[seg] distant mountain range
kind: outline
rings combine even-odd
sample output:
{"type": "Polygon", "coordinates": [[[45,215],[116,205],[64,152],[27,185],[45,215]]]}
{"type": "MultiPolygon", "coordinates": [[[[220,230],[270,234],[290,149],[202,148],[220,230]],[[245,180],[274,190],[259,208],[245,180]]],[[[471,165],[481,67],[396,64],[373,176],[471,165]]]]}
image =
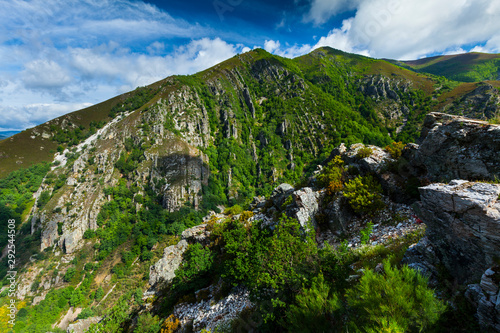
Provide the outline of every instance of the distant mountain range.
{"type": "Polygon", "coordinates": [[[3,140],[20,132],[21,131],[0,131],[0,140],[3,140]]]}
{"type": "Polygon", "coordinates": [[[491,80],[500,80],[500,54],[488,54],[472,52],[472,53],[453,55],[438,56],[411,61],[401,61],[387,60],[390,62],[409,69],[419,72],[432,74],[445,77],[451,80],[466,82],[477,82],[491,80]]]}

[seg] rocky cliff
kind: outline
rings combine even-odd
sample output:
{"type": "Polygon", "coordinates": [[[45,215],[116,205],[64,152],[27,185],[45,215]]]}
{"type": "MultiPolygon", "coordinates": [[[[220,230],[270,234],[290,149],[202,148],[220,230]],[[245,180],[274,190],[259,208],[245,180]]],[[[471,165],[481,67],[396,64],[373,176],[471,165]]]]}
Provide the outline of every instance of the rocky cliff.
{"type": "Polygon", "coordinates": [[[411,165],[416,169],[415,173],[419,176],[425,176],[434,181],[457,179],[478,180],[492,180],[500,178],[500,156],[498,152],[500,148],[500,126],[466,118],[439,113],[430,113],[425,119],[423,126],[420,145],[407,148],[405,157],[409,160],[411,165]]]}

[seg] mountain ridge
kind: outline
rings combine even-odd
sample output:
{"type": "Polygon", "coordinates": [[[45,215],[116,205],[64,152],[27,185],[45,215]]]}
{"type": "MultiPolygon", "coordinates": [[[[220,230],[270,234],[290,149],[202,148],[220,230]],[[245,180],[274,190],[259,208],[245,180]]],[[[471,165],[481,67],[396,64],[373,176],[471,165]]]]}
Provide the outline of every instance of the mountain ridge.
{"type": "MultiPolygon", "coordinates": [[[[65,115],[0,142],[0,168],[1,176],[0,201],[1,228],[9,220],[16,220],[20,286],[16,296],[26,306],[15,332],[44,332],[57,325],[62,329],[77,316],[68,308],[86,308],[82,312],[104,331],[145,331],[144,325],[171,327],[179,315],[187,326],[189,320],[177,303],[203,304],[210,297],[225,310],[230,298],[249,304],[247,287],[268,300],[269,286],[285,288],[285,295],[276,295],[288,305],[296,303],[294,296],[307,291],[298,285],[311,282],[321,267],[329,276],[329,288],[339,288],[339,295],[345,295],[344,280],[353,286],[359,278],[352,278],[365,263],[372,269],[393,250],[400,259],[408,247],[423,235],[409,204],[419,199],[418,187],[447,175],[441,171],[442,161],[458,168],[455,172],[494,181],[491,155],[495,148],[480,138],[495,137],[499,126],[431,112],[445,110],[489,120],[498,115],[500,99],[497,82],[461,83],[419,73],[382,61],[325,48],[296,59],[286,59],[258,50],[235,56],[207,70],[188,76],[173,76],[86,109],[65,115]],[[274,281],[275,273],[253,278],[246,264],[263,262],[259,258],[270,258],[273,268],[290,267],[292,274],[280,273],[284,282],[274,281]],[[348,238],[353,248],[370,240],[370,221],[377,222],[376,241],[390,242],[369,247],[376,255],[353,252],[339,242],[348,238]],[[238,264],[231,256],[245,246],[243,253],[258,253],[248,263],[238,264]],[[285,263],[303,258],[306,253],[314,254],[296,267],[310,267],[302,272],[285,263]],[[153,289],[160,276],[175,277],[171,285],[153,289]],[[472,136],[479,155],[463,149],[472,136]],[[325,240],[343,250],[316,247],[325,240]],[[421,148],[412,142],[426,137],[432,138],[421,148]],[[440,147],[442,156],[435,160],[429,152],[440,147]],[[409,235],[390,243],[392,233],[404,234],[409,235]],[[286,259],[290,246],[301,251],[286,259]],[[465,161],[472,156],[475,160],[468,170],[465,161]],[[282,223],[285,229],[272,229],[282,223]],[[70,318],[61,322],[65,312],[70,318]],[[241,288],[230,291],[235,283],[241,288]]],[[[286,313],[272,305],[273,313],[283,319],[286,313]]],[[[7,237],[2,237],[0,243],[7,250],[7,237]]],[[[7,265],[0,272],[4,285],[7,265]]]]}
{"type": "MultiPolygon", "coordinates": [[[[209,79],[235,67],[244,66],[244,62],[259,61],[263,59],[276,62],[295,69],[294,72],[299,75],[305,75],[304,71],[316,72],[319,66],[325,68],[344,67],[343,75],[381,75],[387,77],[399,76],[416,84],[416,89],[422,89],[428,96],[437,92],[433,86],[438,84],[440,80],[393,66],[384,60],[378,60],[351,54],[329,48],[320,48],[306,55],[293,59],[282,58],[268,53],[261,49],[254,50],[246,54],[238,55],[210,68],[190,76],[173,76],[149,85],[149,89],[156,89],[164,83],[173,80],[177,83],[169,87],[169,91],[178,87],[178,79],[187,78],[200,78],[204,80],[209,79]],[[325,59],[321,54],[330,56],[328,63],[324,63],[325,59]]],[[[55,152],[58,145],[46,140],[37,144],[28,138],[34,136],[38,138],[45,132],[45,136],[54,136],[54,132],[47,129],[47,124],[58,123],[67,118],[77,125],[84,126],[87,130],[91,121],[109,121],[110,119],[106,113],[121,100],[134,96],[137,90],[135,90],[110,99],[90,107],[61,116],[46,123],[25,131],[0,143],[0,159],[2,163],[0,170],[0,175],[4,175],[9,171],[43,161],[52,161],[51,151],[55,152]]],[[[449,105],[462,95],[451,95],[445,104],[449,105]]],[[[456,86],[452,89],[460,94],[460,87],[464,84],[451,84],[456,86]]],[[[441,109],[433,108],[433,111],[443,111],[443,105],[441,109]]],[[[154,103],[155,97],[148,102],[154,103]]],[[[315,82],[313,76],[308,77],[315,82]]],[[[495,86],[499,85],[494,81],[495,86]]],[[[324,78],[328,78],[328,74],[324,78]]]]}

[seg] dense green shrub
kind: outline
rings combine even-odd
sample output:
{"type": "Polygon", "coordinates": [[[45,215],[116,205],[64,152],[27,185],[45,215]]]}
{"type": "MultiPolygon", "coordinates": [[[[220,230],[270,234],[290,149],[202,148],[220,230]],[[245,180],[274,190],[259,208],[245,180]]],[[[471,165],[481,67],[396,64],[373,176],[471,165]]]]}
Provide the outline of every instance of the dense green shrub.
{"type": "Polygon", "coordinates": [[[363,177],[359,176],[345,184],[343,194],[349,201],[350,205],[356,213],[363,214],[372,214],[383,207],[383,203],[381,199],[382,189],[380,185],[371,175],[368,175],[363,177]]]}
{"type": "Polygon", "coordinates": [[[235,284],[244,283],[251,291],[251,295],[256,300],[273,299],[272,307],[263,311],[265,322],[271,322],[283,318],[286,305],[294,301],[293,295],[297,294],[303,288],[302,284],[310,280],[318,273],[318,250],[311,232],[305,233],[296,220],[283,216],[273,230],[258,223],[254,223],[247,229],[241,221],[229,221],[223,227],[223,231],[215,229],[214,234],[219,234],[222,239],[220,242],[224,245],[224,259],[222,263],[222,276],[227,280],[235,284]]]}
{"type": "Polygon", "coordinates": [[[337,155],[334,158],[322,171],[317,178],[321,185],[326,187],[329,195],[332,195],[342,190],[346,171],[344,166],[344,162],[341,157],[337,155]]]}
{"type": "Polygon", "coordinates": [[[357,151],[356,157],[360,159],[363,159],[370,156],[373,152],[373,149],[366,146],[365,146],[361,148],[357,151]]]}
{"type": "Polygon", "coordinates": [[[91,229],[88,229],[84,232],[83,237],[85,239],[90,239],[94,237],[95,235],[95,231],[91,229]]]}
{"type": "Polygon", "coordinates": [[[50,191],[46,190],[41,193],[39,199],[38,197],[37,205],[40,209],[41,208],[50,200],[51,194],[50,196],[50,191]]]}
{"type": "Polygon", "coordinates": [[[370,222],[366,225],[366,227],[361,230],[361,234],[360,239],[361,244],[367,244],[369,241],[371,234],[373,230],[373,224],[374,223],[370,222]]]}
{"type": "MultiPolygon", "coordinates": [[[[21,169],[11,172],[4,178],[0,180],[0,230],[7,230],[8,220],[14,219],[17,227],[21,224],[22,218],[26,218],[29,211],[34,200],[33,195],[38,189],[42,183],[44,177],[50,169],[50,165],[47,163],[36,164],[26,169],[21,169]]],[[[4,248],[7,243],[8,237],[7,231],[0,233],[0,248],[4,248]]],[[[30,234],[30,223],[26,223],[21,230],[22,234],[26,235],[30,234]]],[[[16,248],[19,248],[19,244],[22,240],[22,236],[18,235],[16,239],[17,244],[16,248]]],[[[6,270],[0,268],[0,279],[4,277],[6,270]]],[[[24,243],[23,247],[28,245],[24,243]]]]}
{"type": "Polygon", "coordinates": [[[66,272],[63,278],[64,281],[66,282],[70,282],[76,274],[77,273],[76,268],[72,267],[70,267],[66,272]]]}
{"type": "Polygon", "coordinates": [[[98,301],[100,301],[104,295],[104,291],[102,287],[100,285],[96,291],[95,295],[95,299],[98,301]]]}
{"type": "Polygon", "coordinates": [[[211,271],[213,262],[213,255],[210,249],[203,247],[201,244],[197,243],[196,244],[190,245],[186,251],[183,256],[183,263],[175,272],[174,286],[182,283],[186,283],[200,277],[207,275],[207,273],[211,271]]]}
{"type": "Polygon", "coordinates": [[[134,333],[155,333],[159,332],[161,324],[157,316],[153,316],[150,312],[146,312],[146,313],[141,314],[138,319],[136,329],[135,327],[134,333]]]}
{"type": "Polygon", "coordinates": [[[367,270],[357,286],[347,292],[347,302],[352,311],[349,325],[357,331],[368,332],[421,332],[436,322],[445,310],[445,305],[435,297],[433,291],[427,287],[427,279],[417,271],[404,266],[399,270],[391,266],[388,259],[384,263],[384,274],[378,274],[371,270],[367,270]]]}
{"type": "Polygon", "coordinates": [[[95,313],[93,308],[92,308],[87,307],[83,309],[77,317],[77,320],[82,319],[84,319],[95,316],[95,313]]]}
{"type": "Polygon", "coordinates": [[[402,156],[402,151],[405,146],[402,142],[392,142],[391,144],[386,146],[385,149],[390,155],[393,159],[397,159],[402,156]]]}
{"type": "Polygon", "coordinates": [[[243,208],[239,205],[235,205],[231,207],[225,209],[224,214],[229,215],[234,215],[241,214],[243,212],[243,208]]]}
{"type": "Polygon", "coordinates": [[[336,326],[338,331],[341,323],[336,323],[335,315],[342,307],[342,303],[336,294],[330,292],[330,287],[325,281],[322,274],[312,279],[312,284],[310,288],[304,290],[296,296],[296,304],[291,304],[286,313],[286,320],[289,330],[295,332],[309,332],[313,333],[320,332],[332,332],[336,326]]]}

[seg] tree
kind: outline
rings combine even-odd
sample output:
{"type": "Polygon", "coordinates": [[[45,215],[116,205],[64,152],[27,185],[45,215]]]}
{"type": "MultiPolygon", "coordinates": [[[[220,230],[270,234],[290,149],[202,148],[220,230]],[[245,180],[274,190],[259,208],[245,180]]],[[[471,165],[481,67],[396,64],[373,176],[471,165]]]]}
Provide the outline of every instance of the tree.
{"type": "Polygon", "coordinates": [[[343,194],[349,201],[349,203],[355,212],[361,214],[372,214],[383,207],[383,203],[381,197],[382,189],[380,185],[371,175],[368,175],[363,177],[359,176],[345,184],[345,188],[343,194]]]}
{"type": "Polygon", "coordinates": [[[76,268],[72,267],[70,267],[66,272],[63,278],[65,282],[70,282],[75,275],[76,273],[76,268]]]}
{"type": "Polygon", "coordinates": [[[327,192],[330,196],[342,190],[345,172],[344,162],[338,154],[324,169],[322,173],[317,177],[320,183],[327,188],[327,192]]]}
{"type": "Polygon", "coordinates": [[[421,332],[437,321],[446,308],[443,302],[434,297],[433,291],[427,287],[428,279],[409,267],[404,266],[399,270],[391,266],[390,261],[386,260],[384,264],[384,274],[378,274],[371,270],[367,270],[357,286],[347,292],[347,303],[354,313],[349,324],[353,329],[365,332],[421,332]]]}
{"type": "Polygon", "coordinates": [[[330,294],[330,288],[324,279],[322,274],[313,279],[311,288],[305,289],[296,297],[296,304],[292,304],[286,314],[286,319],[291,331],[298,332],[331,332],[335,326],[335,322],[334,313],[341,309],[342,305],[336,293],[330,294]]]}
{"type": "Polygon", "coordinates": [[[100,286],[96,291],[95,295],[95,299],[98,301],[100,301],[104,295],[104,291],[102,287],[100,286]]]}

